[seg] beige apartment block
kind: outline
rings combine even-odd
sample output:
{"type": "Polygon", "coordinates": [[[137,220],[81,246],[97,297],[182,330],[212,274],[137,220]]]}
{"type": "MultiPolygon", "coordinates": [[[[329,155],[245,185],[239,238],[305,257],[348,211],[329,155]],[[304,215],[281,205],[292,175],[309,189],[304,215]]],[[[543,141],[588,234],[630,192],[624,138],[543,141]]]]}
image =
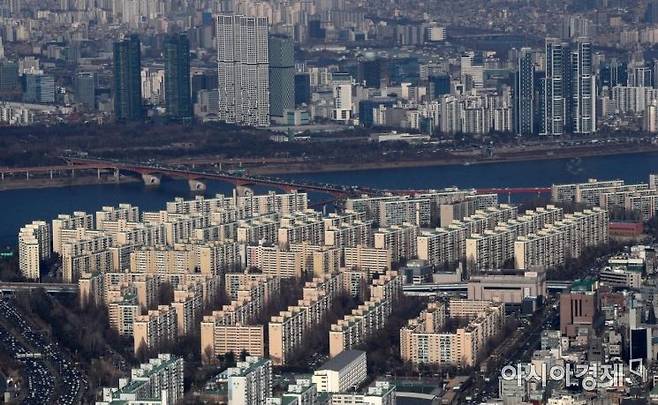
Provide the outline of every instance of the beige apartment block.
{"type": "Polygon", "coordinates": [[[355,268],[364,270],[370,273],[382,273],[392,268],[392,252],[388,249],[380,249],[361,246],[350,248],[344,248],[345,267],[351,269],[355,268]]]}
{"type": "Polygon", "coordinates": [[[155,310],[149,310],[146,314],[135,317],[133,327],[134,349],[135,353],[138,353],[141,347],[157,349],[166,343],[175,342],[178,335],[176,311],[172,306],[161,305],[155,310]]]}
{"type": "Polygon", "coordinates": [[[342,273],[331,275],[326,275],[322,278],[315,279],[305,285],[302,298],[297,305],[291,306],[286,310],[271,318],[268,326],[269,338],[269,355],[275,365],[284,365],[303,342],[306,334],[318,324],[332,307],[334,299],[344,292],[344,281],[342,273]]]}
{"type": "Polygon", "coordinates": [[[447,307],[442,303],[430,303],[418,318],[410,320],[405,327],[400,330],[400,349],[402,359],[416,365],[423,364],[431,364],[438,365],[449,364],[461,367],[472,367],[482,358],[486,342],[497,335],[502,331],[504,319],[504,304],[485,301],[451,300],[447,307]],[[468,325],[458,328],[453,332],[443,331],[447,318],[460,318],[468,321],[468,325]]]}
{"type": "Polygon", "coordinates": [[[421,229],[414,224],[404,223],[400,225],[396,225],[386,228],[381,228],[374,232],[374,247],[377,249],[387,249],[392,252],[392,262],[398,262],[402,259],[412,258],[417,256],[417,238],[421,229]]]}

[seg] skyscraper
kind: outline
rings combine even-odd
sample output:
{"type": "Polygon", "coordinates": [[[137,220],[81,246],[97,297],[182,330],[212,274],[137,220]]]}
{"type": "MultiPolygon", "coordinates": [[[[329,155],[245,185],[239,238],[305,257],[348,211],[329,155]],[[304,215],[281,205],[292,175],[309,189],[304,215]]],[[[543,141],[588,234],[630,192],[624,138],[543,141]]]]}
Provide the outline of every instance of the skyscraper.
{"type": "Polygon", "coordinates": [[[292,40],[286,36],[274,35],[269,36],[269,74],[270,92],[269,96],[270,106],[270,113],[272,117],[278,117],[283,118],[285,110],[293,110],[295,106],[295,83],[294,60],[294,46],[292,40]]]}
{"type": "Polygon", "coordinates": [[[592,67],[592,43],[586,38],[579,38],[576,45],[576,49],[571,52],[570,69],[570,75],[571,83],[570,88],[569,111],[568,116],[571,121],[567,124],[570,131],[574,133],[585,134],[589,134],[596,131],[595,103],[595,77],[592,67]]]}
{"type": "Polygon", "coordinates": [[[167,114],[169,118],[176,120],[189,121],[192,117],[192,109],[190,89],[190,50],[189,41],[186,35],[182,34],[168,36],[164,44],[165,70],[165,101],[167,114]]]}
{"type": "Polygon", "coordinates": [[[531,49],[529,48],[522,48],[520,52],[517,64],[517,71],[515,76],[514,97],[514,130],[516,135],[530,135],[534,133],[534,75],[535,71],[531,49]]]}
{"type": "Polygon", "coordinates": [[[546,64],[545,77],[542,82],[543,86],[543,98],[540,102],[541,108],[541,114],[543,115],[541,133],[543,135],[560,135],[564,133],[566,108],[565,97],[566,90],[565,79],[565,75],[569,72],[566,68],[568,61],[567,45],[554,38],[546,38],[546,64]]]}
{"type": "Polygon", "coordinates": [[[76,100],[86,108],[92,110],[95,108],[95,101],[96,79],[94,72],[81,72],[76,75],[75,86],[76,100]]]}
{"type": "Polygon", "coordinates": [[[311,94],[310,75],[305,72],[300,73],[296,73],[294,77],[295,88],[294,92],[295,100],[295,105],[308,104],[311,99],[311,94]]]}
{"type": "Polygon", "coordinates": [[[38,74],[24,74],[25,86],[23,97],[23,101],[30,103],[54,103],[55,99],[55,90],[54,77],[50,75],[38,74]]]}
{"type": "Polygon", "coordinates": [[[114,61],[114,98],[115,116],[118,121],[133,120],[141,120],[143,117],[143,112],[141,82],[141,58],[140,41],[138,35],[131,35],[130,37],[119,42],[114,43],[113,57],[114,61]]]}
{"type": "Polygon", "coordinates": [[[382,79],[384,75],[385,66],[384,62],[380,59],[372,59],[370,60],[365,60],[360,62],[358,68],[358,74],[359,82],[364,84],[367,88],[379,88],[381,84],[382,79]]]}
{"type": "Polygon", "coordinates": [[[0,63],[0,98],[9,97],[16,94],[20,95],[20,83],[18,71],[18,64],[7,60],[2,60],[0,63]]]}
{"type": "Polygon", "coordinates": [[[248,17],[237,15],[219,15],[217,23],[218,69],[219,97],[219,119],[226,122],[249,126],[268,126],[270,111],[269,100],[268,23],[266,18],[260,17],[248,17]]]}
{"type": "Polygon", "coordinates": [[[432,98],[439,98],[445,94],[450,94],[451,79],[448,74],[441,74],[437,75],[428,75],[429,89],[429,93],[432,98]]]}

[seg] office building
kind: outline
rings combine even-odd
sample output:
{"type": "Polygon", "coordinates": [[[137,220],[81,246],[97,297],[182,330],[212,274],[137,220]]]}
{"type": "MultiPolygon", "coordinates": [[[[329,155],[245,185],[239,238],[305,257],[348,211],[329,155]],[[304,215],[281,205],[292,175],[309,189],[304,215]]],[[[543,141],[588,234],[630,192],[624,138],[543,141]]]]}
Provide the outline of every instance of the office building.
{"type": "Polygon", "coordinates": [[[521,304],[524,298],[529,297],[546,297],[546,274],[544,269],[535,271],[494,271],[480,275],[472,275],[468,282],[468,299],[476,301],[486,301],[501,302],[507,304],[521,304]]]}
{"type": "Polygon", "coordinates": [[[170,119],[182,121],[188,121],[192,119],[192,106],[190,82],[190,49],[189,41],[186,35],[182,34],[172,35],[167,37],[164,43],[165,75],[164,86],[165,84],[165,102],[167,115],[170,119]]]}
{"type": "Polygon", "coordinates": [[[515,74],[514,101],[514,130],[516,135],[531,135],[535,133],[534,111],[535,101],[535,90],[534,86],[535,80],[535,69],[533,59],[533,55],[530,48],[522,48],[519,55],[517,63],[517,70],[515,74]]]}
{"type": "Polygon", "coordinates": [[[75,82],[75,94],[77,102],[83,106],[86,110],[94,110],[96,105],[96,75],[92,72],[81,72],[76,75],[75,82]]]}
{"type": "Polygon", "coordinates": [[[387,76],[385,71],[386,67],[385,61],[381,59],[373,59],[371,60],[364,60],[359,62],[358,71],[358,81],[368,88],[374,88],[376,89],[380,88],[382,80],[387,76]]]}
{"type": "Polygon", "coordinates": [[[588,292],[573,292],[560,294],[560,299],[559,303],[560,311],[560,330],[562,334],[571,337],[576,336],[579,327],[593,328],[597,309],[597,296],[595,292],[586,291],[588,292]]]}
{"type": "Polygon", "coordinates": [[[23,96],[23,101],[29,103],[36,103],[51,104],[55,102],[55,86],[54,77],[50,75],[38,74],[25,74],[24,77],[25,86],[23,96]]]}
{"type": "Polygon", "coordinates": [[[4,98],[14,96],[20,93],[20,83],[17,63],[6,60],[0,60],[0,96],[4,98]]]}
{"type": "Polygon", "coordinates": [[[113,87],[114,95],[114,112],[116,120],[120,121],[143,120],[144,114],[142,100],[141,69],[141,46],[139,37],[136,35],[132,35],[121,41],[114,43],[113,54],[114,83],[113,87]]]}
{"type": "Polygon", "coordinates": [[[432,75],[428,76],[429,86],[429,95],[433,98],[437,99],[446,94],[450,94],[451,86],[451,80],[449,74],[443,74],[439,75],[432,75]]]}
{"type": "Polygon", "coordinates": [[[313,373],[312,381],[317,387],[317,392],[339,393],[348,391],[359,388],[367,378],[367,363],[366,352],[357,350],[347,350],[329,360],[313,373]]]}
{"type": "Polygon", "coordinates": [[[331,80],[333,93],[334,107],[332,111],[332,120],[339,121],[346,123],[352,119],[353,111],[353,89],[354,85],[352,77],[347,73],[339,73],[337,72],[332,74],[332,78],[331,80]]]}
{"type": "Polygon", "coordinates": [[[219,96],[219,119],[228,123],[249,126],[266,127],[270,124],[269,80],[268,23],[267,18],[259,17],[249,17],[238,15],[219,15],[217,20],[218,72],[219,96]]]}
{"type": "Polygon", "coordinates": [[[102,388],[102,401],[97,401],[95,405],[111,405],[115,404],[138,405],[148,404],[153,405],[174,405],[182,401],[184,389],[183,385],[184,369],[184,359],[168,354],[159,354],[157,358],[152,358],[146,363],[141,364],[140,367],[132,370],[129,378],[120,378],[118,386],[113,388],[102,388]]]}
{"type": "Polygon", "coordinates": [[[285,36],[277,35],[270,35],[269,40],[269,75],[270,91],[269,96],[270,110],[270,114],[273,120],[278,119],[283,119],[285,110],[294,110],[296,104],[295,91],[294,54],[294,47],[292,39],[285,36]]]}
{"type": "Polygon", "coordinates": [[[294,78],[294,88],[295,106],[299,106],[303,104],[308,104],[311,100],[311,89],[310,74],[303,72],[295,73],[294,78]]]}

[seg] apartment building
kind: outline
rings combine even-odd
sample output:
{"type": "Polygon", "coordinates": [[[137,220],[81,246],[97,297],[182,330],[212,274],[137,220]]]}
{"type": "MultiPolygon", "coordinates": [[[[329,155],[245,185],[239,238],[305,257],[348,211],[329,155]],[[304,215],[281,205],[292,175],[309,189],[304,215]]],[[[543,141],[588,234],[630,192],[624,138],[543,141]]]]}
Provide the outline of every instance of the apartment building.
{"type": "Polygon", "coordinates": [[[52,248],[51,245],[51,235],[49,225],[44,221],[35,221],[24,226],[19,230],[18,239],[19,269],[25,278],[33,280],[40,280],[40,262],[50,257],[52,248]]]}
{"type": "Polygon", "coordinates": [[[280,295],[280,278],[244,273],[226,274],[226,283],[225,287],[228,295],[236,298],[228,305],[224,305],[220,311],[213,311],[211,315],[202,317],[201,326],[201,354],[204,362],[210,361],[217,356],[230,352],[239,353],[246,351],[252,355],[265,356],[264,326],[254,324],[264,313],[266,307],[272,300],[280,295]]]}
{"type": "Polygon", "coordinates": [[[220,374],[220,379],[227,381],[228,389],[228,405],[248,405],[265,404],[267,398],[272,396],[272,363],[269,359],[252,356],[247,356],[245,360],[237,363],[236,367],[229,368],[220,374]]]}
{"type": "Polygon", "coordinates": [[[132,272],[151,273],[168,273],[199,272],[203,274],[220,274],[232,270],[240,265],[239,245],[231,241],[198,243],[200,244],[179,243],[172,246],[154,246],[137,248],[130,255],[130,267],[132,272]]]}
{"type": "Polygon", "coordinates": [[[322,218],[326,230],[332,227],[337,227],[343,224],[351,224],[357,221],[364,222],[371,222],[372,220],[367,218],[366,212],[360,211],[355,211],[347,209],[339,213],[336,212],[330,213],[326,216],[322,218]]]}
{"type": "Polygon", "coordinates": [[[281,218],[279,227],[277,231],[277,239],[280,246],[287,246],[294,243],[298,243],[307,242],[313,245],[321,245],[324,241],[324,223],[318,212],[312,210],[308,210],[303,212],[298,212],[293,215],[286,215],[281,218]]]}
{"type": "Polygon", "coordinates": [[[330,357],[333,357],[362,343],[376,332],[383,329],[392,311],[392,301],[381,298],[376,298],[364,302],[330,327],[329,335],[330,357]]]}
{"type": "Polygon", "coordinates": [[[296,378],[295,383],[288,385],[287,391],[280,396],[282,397],[272,397],[267,399],[266,405],[311,405],[316,404],[316,400],[318,396],[317,387],[311,380],[311,378],[296,378]]]}
{"type": "MultiPolygon", "coordinates": [[[[165,245],[166,241],[166,230],[164,224],[157,223],[147,224],[140,222],[127,222],[123,220],[113,221],[103,221],[103,231],[106,235],[111,236],[116,246],[158,246],[165,245]]],[[[119,267],[120,271],[127,267],[119,267]]]]}
{"type": "Polygon", "coordinates": [[[116,330],[119,335],[124,336],[133,336],[133,327],[136,317],[141,314],[141,309],[137,302],[136,288],[131,287],[119,291],[119,296],[110,299],[107,304],[109,324],[112,329],[116,330]]]}
{"type": "MultiPolygon", "coordinates": [[[[345,209],[348,210],[365,213],[367,220],[379,221],[380,217],[380,202],[393,202],[399,200],[401,197],[392,195],[373,197],[364,195],[358,198],[348,198],[345,203],[345,209]]],[[[378,225],[382,226],[381,223],[378,225]]]]}
{"type": "Polygon", "coordinates": [[[109,249],[112,245],[112,238],[97,231],[89,231],[83,228],[73,230],[67,230],[65,229],[60,231],[60,241],[62,241],[60,252],[62,260],[62,276],[64,282],[75,283],[82,273],[91,273],[111,271],[114,267],[113,262],[113,257],[109,249]],[[63,236],[67,232],[73,235],[63,236]]]}
{"type": "Polygon", "coordinates": [[[333,357],[362,343],[379,330],[384,329],[392,310],[402,291],[402,276],[393,271],[389,271],[373,281],[370,287],[370,299],[364,302],[330,327],[329,336],[330,356],[333,357]]]}
{"type": "Polygon", "coordinates": [[[588,179],[588,181],[584,183],[560,184],[553,184],[551,187],[551,201],[556,202],[578,202],[576,197],[579,192],[582,193],[582,190],[593,188],[615,187],[624,185],[624,181],[622,180],[599,181],[596,179],[588,179]]]}
{"type": "Polygon", "coordinates": [[[577,189],[576,192],[575,202],[591,207],[598,206],[600,203],[603,195],[613,193],[619,193],[640,191],[649,189],[649,185],[643,183],[641,184],[611,186],[607,186],[591,188],[577,189]]]}
{"type": "Polygon", "coordinates": [[[241,353],[246,352],[255,356],[265,356],[264,325],[245,325],[239,324],[229,325],[219,324],[211,317],[205,317],[200,325],[201,334],[202,360],[204,364],[212,363],[218,356],[231,352],[236,353],[241,353]]]}
{"type": "Polygon", "coordinates": [[[134,352],[138,353],[141,347],[156,349],[167,343],[175,341],[178,335],[176,310],[172,306],[164,305],[160,305],[154,310],[149,310],[146,314],[135,317],[133,326],[134,352]]]}
{"type": "Polygon", "coordinates": [[[627,195],[624,200],[624,209],[628,212],[635,212],[639,213],[640,217],[643,221],[648,221],[654,217],[658,208],[657,202],[658,198],[658,194],[655,194],[657,190],[646,190],[654,194],[633,193],[633,195],[627,195]]]}
{"type": "Polygon", "coordinates": [[[156,212],[143,212],[143,222],[146,224],[162,224],[164,227],[166,244],[172,246],[178,243],[184,243],[190,240],[193,236],[196,229],[201,229],[210,226],[210,216],[206,214],[174,214],[163,210],[156,212]]]}
{"type": "Polygon", "coordinates": [[[374,232],[374,247],[377,249],[386,249],[391,251],[391,260],[394,262],[400,262],[401,259],[407,259],[415,257],[418,251],[417,240],[420,230],[416,225],[408,223],[404,223],[400,225],[395,225],[385,228],[381,228],[374,232]]]}
{"type": "Polygon", "coordinates": [[[563,231],[553,228],[546,228],[535,234],[530,234],[526,236],[519,237],[514,243],[514,265],[516,269],[530,269],[537,266],[547,268],[559,266],[565,264],[565,237],[563,231]]]}
{"type": "Polygon", "coordinates": [[[307,243],[290,244],[290,251],[294,252],[302,256],[304,264],[304,274],[311,274],[315,277],[320,277],[326,274],[331,274],[336,273],[340,270],[340,266],[342,255],[342,249],[336,247],[326,246],[311,245],[307,243]]]}
{"type": "Polygon", "coordinates": [[[219,212],[223,210],[234,208],[235,203],[233,198],[224,196],[223,194],[216,194],[213,198],[208,198],[204,196],[198,195],[192,200],[186,200],[181,197],[177,197],[172,201],[166,203],[166,211],[170,213],[177,214],[207,213],[212,212],[219,212]]]}
{"type": "Polygon", "coordinates": [[[392,252],[388,249],[380,249],[361,246],[350,248],[344,248],[344,257],[345,267],[349,269],[360,269],[366,271],[370,274],[375,273],[382,273],[392,268],[392,252]]]}
{"type": "Polygon", "coordinates": [[[340,393],[332,394],[331,399],[331,405],[366,405],[392,405],[396,404],[396,387],[388,381],[375,381],[362,392],[354,393],[340,393]]]}
{"type": "Polygon", "coordinates": [[[487,341],[502,332],[505,312],[504,303],[496,303],[485,301],[451,300],[448,305],[436,302],[428,304],[427,308],[416,318],[409,321],[405,327],[400,330],[400,349],[402,359],[416,364],[433,364],[438,365],[449,364],[461,367],[472,367],[481,359],[487,341]],[[467,326],[459,327],[453,332],[444,330],[448,318],[456,318],[468,321],[467,326]]]}
{"type": "Polygon", "coordinates": [[[267,217],[253,217],[255,218],[239,221],[236,234],[237,242],[241,244],[274,244],[278,242],[278,233],[279,223],[277,218],[267,217]]]}
{"type": "Polygon", "coordinates": [[[113,222],[120,221],[131,222],[135,223],[140,221],[140,212],[138,207],[127,204],[119,204],[118,207],[104,206],[95,214],[95,222],[97,230],[105,230],[105,223],[109,221],[113,222]]]}
{"type": "Polygon", "coordinates": [[[268,325],[269,337],[269,355],[275,365],[284,365],[303,342],[307,333],[315,327],[332,307],[334,299],[344,291],[344,283],[342,273],[337,274],[328,275],[307,284],[303,291],[303,295],[298,304],[289,307],[278,315],[272,317],[268,325]]]}
{"type": "Polygon", "coordinates": [[[203,297],[203,288],[201,284],[189,284],[191,285],[181,286],[174,291],[174,297],[171,306],[175,311],[176,315],[178,336],[181,336],[193,334],[198,327],[198,322],[202,315],[204,306],[203,297]]]}
{"type": "Polygon", "coordinates": [[[174,405],[182,401],[184,390],[183,384],[184,370],[184,359],[169,354],[163,353],[143,364],[138,368],[132,370],[129,378],[120,378],[118,386],[111,388],[102,388],[102,401],[97,401],[95,405],[109,405],[119,403],[129,405],[154,404],[165,405],[174,405]]]}
{"type": "Polygon", "coordinates": [[[307,210],[308,208],[308,200],[307,193],[300,193],[295,190],[289,193],[279,194],[272,192],[262,195],[256,195],[252,194],[240,197],[236,197],[236,203],[237,207],[244,208],[248,215],[261,215],[265,214],[276,213],[284,215],[307,210]]]}
{"type": "Polygon", "coordinates": [[[282,248],[278,245],[268,246],[259,245],[257,246],[247,246],[246,251],[246,260],[247,268],[257,268],[267,275],[286,278],[301,278],[307,267],[305,261],[305,256],[300,253],[288,250],[287,248],[282,248]]]}
{"type": "Polygon", "coordinates": [[[411,223],[421,227],[426,227],[431,225],[431,204],[429,199],[405,198],[400,198],[396,200],[380,201],[378,210],[379,214],[378,222],[379,226],[384,227],[395,225],[400,225],[404,223],[411,223]]]}
{"type": "Polygon", "coordinates": [[[513,230],[505,226],[500,226],[492,230],[486,230],[481,234],[471,234],[466,240],[466,263],[469,271],[479,271],[489,269],[494,269],[503,268],[507,262],[513,259],[514,255],[514,243],[516,236],[513,230]]]}
{"type": "Polygon", "coordinates": [[[103,286],[104,278],[103,274],[99,273],[92,274],[90,273],[82,273],[80,278],[78,281],[79,292],[78,297],[80,306],[83,307],[90,304],[101,306],[104,302],[104,284],[103,286]]]}
{"type": "Polygon", "coordinates": [[[240,291],[250,291],[259,294],[262,292],[262,298],[258,298],[266,305],[270,300],[278,295],[280,291],[280,279],[260,273],[250,273],[246,271],[244,272],[236,272],[226,273],[224,277],[224,289],[227,296],[232,300],[237,300],[240,291]],[[252,290],[254,283],[260,287],[252,290]]]}
{"type": "Polygon", "coordinates": [[[92,215],[80,211],[76,211],[71,215],[65,214],[61,214],[56,218],[52,220],[51,226],[52,236],[53,252],[61,254],[62,244],[62,238],[61,234],[62,230],[88,229],[89,230],[93,229],[94,220],[92,215]]]}
{"type": "Polygon", "coordinates": [[[356,220],[350,223],[341,223],[337,225],[330,225],[328,228],[325,223],[324,240],[324,245],[340,248],[349,247],[355,247],[360,245],[367,246],[372,245],[373,236],[372,231],[372,222],[370,221],[365,222],[358,220],[356,220]]]}
{"type": "Polygon", "coordinates": [[[134,250],[130,255],[130,271],[136,273],[180,273],[191,272],[195,270],[197,261],[194,250],[188,245],[178,244],[174,246],[141,247],[134,250]]]}
{"type": "Polygon", "coordinates": [[[457,226],[452,226],[448,229],[440,228],[430,231],[422,231],[417,238],[418,258],[426,261],[431,265],[439,267],[448,266],[453,264],[462,260],[465,255],[465,243],[467,235],[467,229],[457,226]]]}

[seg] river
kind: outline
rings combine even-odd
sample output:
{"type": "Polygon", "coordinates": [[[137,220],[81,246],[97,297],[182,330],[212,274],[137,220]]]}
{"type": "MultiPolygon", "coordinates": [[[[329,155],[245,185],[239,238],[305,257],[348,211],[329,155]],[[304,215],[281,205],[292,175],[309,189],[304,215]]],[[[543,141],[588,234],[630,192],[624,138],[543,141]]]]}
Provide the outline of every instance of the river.
{"type": "MultiPolygon", "coordinates": [[[[592,157],[580,159],[564,159],[447,166],[346,171],[282,175],[278,177],[336,184],[355,185],[392,189],[414,189],[441,188],[450,186],[483,188],[500,187],[548,186],[554,183],[564,183],[584,181],[592,177],[603,179],[621,178],[629,182],[648,181],[649,173],[658,172],[658,153],[592,157]]],[[[35,219],[49,220],[61,213],[77,211],[94,212],[104,205],[116,205],[123,202],[137,205],[144,211],[163,209],[166,202],[177,196],[190,198],[191,194],[185,181],[164,180],[158,188],[148,188],[140,183],[132,183],[11,190],[0,192],[0,211],[5,213],[0,221],[0,247],[15,244],[18,230],[22,225],[35,219]]],[[[207,184],[207,195],[232,192],[232,186],[222,182],[212,181],[207,184]]],[[[324,197],[317,193],[310,196],[311,200],[319,201],[324,197]]],[[[266,191],[257,187],[256,192],[266,191]]]]}

